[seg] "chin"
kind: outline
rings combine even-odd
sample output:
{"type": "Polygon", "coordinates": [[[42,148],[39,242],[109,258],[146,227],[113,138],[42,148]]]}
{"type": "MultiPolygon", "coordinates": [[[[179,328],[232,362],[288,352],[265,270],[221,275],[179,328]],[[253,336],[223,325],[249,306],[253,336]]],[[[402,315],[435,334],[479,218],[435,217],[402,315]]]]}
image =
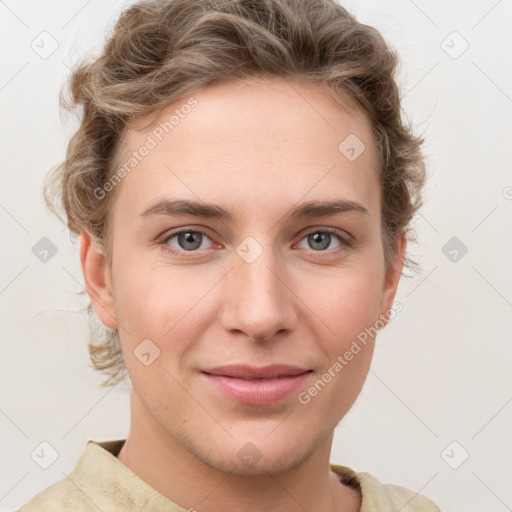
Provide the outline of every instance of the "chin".
{"type": "Polygon", "coordinates": [[[303,440],[297,443],[289,438],[286,444],[282,438],[277,437],[273,440],[267,439],[256,439],[249,434],[245,436],[235,436],[221,442],[212,441],[206,446],[188,446],[187,449],[206,465],[217,471],[228,474],[243,476],[267,476],[273,474],[285,473],[302,465],[315,451],[315,447],[310,439],[310,446],[303,440]],[[210,446],[216,447],[212,450],[210,446]]]}

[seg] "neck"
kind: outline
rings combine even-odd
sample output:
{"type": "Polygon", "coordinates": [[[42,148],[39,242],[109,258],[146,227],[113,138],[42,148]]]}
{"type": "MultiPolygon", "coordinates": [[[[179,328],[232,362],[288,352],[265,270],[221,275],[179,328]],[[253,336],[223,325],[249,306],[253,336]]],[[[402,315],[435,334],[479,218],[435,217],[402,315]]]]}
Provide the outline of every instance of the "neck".
{"type": "Polygon", "coordinates": [[[131,395],[132,424],[128,437],[117,458],[150,486],[171,501],[188,510],[207,510],[211,512],[221,512],[234,508],[248,512],[266,510],[270,512],[303,512],[307,510],[320,510],[328,512],[359,512],[361,499],[359,491],[340,482],[336,474],[330,471],[329,458],[332,445],[333,432],[322,441],[314,452],[301,464],[284,472],[245,475],[225,473],[206,464],[154,421],[137,398],[132,388],[131,395]]]}

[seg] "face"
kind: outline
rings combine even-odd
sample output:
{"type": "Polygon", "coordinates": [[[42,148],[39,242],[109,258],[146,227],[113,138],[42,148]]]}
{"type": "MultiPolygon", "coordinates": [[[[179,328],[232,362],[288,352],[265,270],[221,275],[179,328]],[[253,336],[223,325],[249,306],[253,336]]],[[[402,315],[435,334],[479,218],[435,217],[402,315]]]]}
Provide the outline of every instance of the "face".
{"type": "Polygon", "coordinates": [[[194,108],[182,108],[188,97],[161,112],[155,125],[140,131],[129,129],[123,142],[121,160],[126,163],[134,151],[145,154],[122,180],[112,209],[112,266],[96,265],[102,254],[83,260],[84,273],[94,307],[105,325],[118,329],[125,361],[133,387],[132,398],[151,423],[212,468],[241,475],[296,467],[319,449],[358,397],[369,369],[375,339],[369,336],[356,352],[353,341],[391,309],[400,274],[405,244],[396,245],[398,267],[385,273],[380,226],[380,191],[377,155],[369,121],[360,111],[341,107],[320,86],[296,81],[252,79],[234,83],[214,85],[194,95],[194,108]],[[243,365],[261,367],[273,364],[291,364],[309,371],[280,397],[257,404],[226,393],[203,371],[220,365],[243,365]],[[177,210],[170,202],[180,200],[215,205],[231,216],[202,216],[177,210]],[[351,202],[331,213],[302,207],[306,204],[336,202],[351,202]],[[244,449],[259,454],[260,462],[255,467],[242,464],[244,449]],[[161,128],[177,108],[181,113],[170,130],[161,128]]]}

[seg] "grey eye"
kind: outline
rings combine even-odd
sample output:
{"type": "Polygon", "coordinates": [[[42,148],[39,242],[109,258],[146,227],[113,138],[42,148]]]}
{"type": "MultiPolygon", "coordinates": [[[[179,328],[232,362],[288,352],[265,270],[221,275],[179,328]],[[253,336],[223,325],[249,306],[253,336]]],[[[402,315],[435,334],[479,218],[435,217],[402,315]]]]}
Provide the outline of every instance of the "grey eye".
{"type": "Polygon", "coordinates": [[[180,250],[191,252],[196,250],[201,247],[204,238],[208,238],[206,234],[196,230],[182,230],[182,231],[171,234],[164,242],[180,250]],[[178,245],[170,242],[174,239],[178,240],[177,241],[178,245]]]}
{"type": "Polygon", "coordinates": [[[331,233],[323,232],[317,232],[307,235],[308,241],[313,243],[310,244],[311,248],[318,250],[324,250],[329,247],[331,241],[332,235],[331,233]]]}

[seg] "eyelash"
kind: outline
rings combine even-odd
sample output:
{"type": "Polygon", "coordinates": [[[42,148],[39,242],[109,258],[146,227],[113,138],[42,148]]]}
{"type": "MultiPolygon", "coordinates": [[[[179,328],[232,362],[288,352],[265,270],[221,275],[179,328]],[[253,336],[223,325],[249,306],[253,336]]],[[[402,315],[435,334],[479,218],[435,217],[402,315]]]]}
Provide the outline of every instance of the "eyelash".
{"type": "MultiPolygon", "coordinates": [[[[331,250],[308,250],[307,252],[315,254],[320,254],[324,253],[334,255],[347,249],[352,247],[352,243],[343,235],[341,231],[333,228],[324,228],[320,229],[314,229],[304,234],[300,241],[312,234],[319,233],[323,234],[327,233],[335,236],[341,244],[338,248],[331,250]]],[[[181,255],[189,253],[191,254],[201,252],[198,250],[187,251],[183,250],[179,251],[169,246],[168,242],[172,239],[183,233],[199,233],[211,240],[211,239],[206,232],[199,229],[181,229],[165,235],[157,242],[168,252],[174,254],[181,255]]]]}

